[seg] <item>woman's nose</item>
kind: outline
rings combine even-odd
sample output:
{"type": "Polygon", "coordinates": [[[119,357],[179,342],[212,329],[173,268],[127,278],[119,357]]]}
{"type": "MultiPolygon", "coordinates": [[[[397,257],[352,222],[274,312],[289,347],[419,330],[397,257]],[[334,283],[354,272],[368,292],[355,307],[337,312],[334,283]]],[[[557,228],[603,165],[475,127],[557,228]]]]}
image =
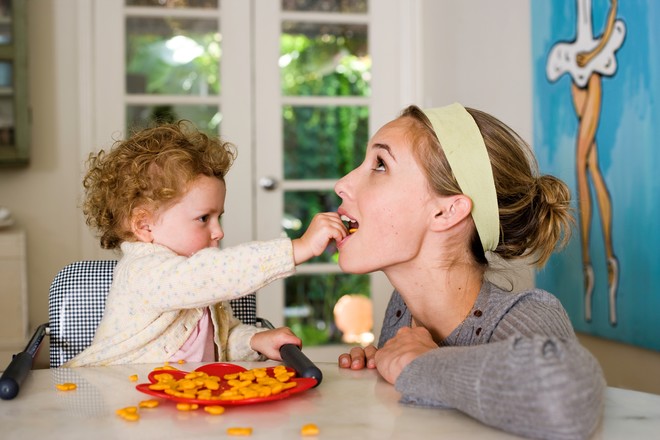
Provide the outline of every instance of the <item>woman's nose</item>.
{"type": "Polygon", "coordinates": [[[351,172],[339,179],[335,185],[334,189],[336,193],[340,198],[344,199],[349,196],[350,187],[351,189],[350,182],[351,177],[355,171],[351,171],[351,172]]]}

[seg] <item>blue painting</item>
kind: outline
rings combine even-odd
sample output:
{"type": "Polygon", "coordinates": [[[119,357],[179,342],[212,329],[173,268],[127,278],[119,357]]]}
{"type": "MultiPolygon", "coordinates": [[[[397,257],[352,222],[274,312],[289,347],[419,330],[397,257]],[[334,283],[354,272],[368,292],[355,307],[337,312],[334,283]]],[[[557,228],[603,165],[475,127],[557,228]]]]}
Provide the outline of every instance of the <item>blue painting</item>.
{"type": "Polygon", "coordinates": [[[577,331],[660,351],[660,103],[660,2],[655,0],[554,0],[532,2],[532,30],[534,146],[542,172],[559,176],[571,187],[576,218],[573,237],[567,248],[555,255],[537,275],[537,285],[556,294],[566,308],[577,331]]]}

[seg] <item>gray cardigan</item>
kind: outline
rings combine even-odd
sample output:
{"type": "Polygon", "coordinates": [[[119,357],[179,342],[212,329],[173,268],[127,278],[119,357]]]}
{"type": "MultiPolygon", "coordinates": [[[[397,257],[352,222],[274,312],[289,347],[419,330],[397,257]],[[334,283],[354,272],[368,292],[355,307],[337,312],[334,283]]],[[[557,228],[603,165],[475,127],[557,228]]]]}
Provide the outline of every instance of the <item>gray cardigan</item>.
{"type": "MultiPolygon", "coordinates": [[[[516,293],[507,292],[486,281],[468,317],[435,349],[417,358],[406,367],[395,382],[396,389],[402,393],[402,403],[455,408],[486,424],[523,436],[546,439],[584,439],[591,435],[600,421],[604,399],[605,383],[600,365],[587,350],[579,344],[567,315],[557,298],[545,291],[537,289],[516,293]]],[[[411,315],[400,295],[395,290],[388,305],[379,342],[379,347],[396,334],[399,328],[411,325],[411,315]]]]}

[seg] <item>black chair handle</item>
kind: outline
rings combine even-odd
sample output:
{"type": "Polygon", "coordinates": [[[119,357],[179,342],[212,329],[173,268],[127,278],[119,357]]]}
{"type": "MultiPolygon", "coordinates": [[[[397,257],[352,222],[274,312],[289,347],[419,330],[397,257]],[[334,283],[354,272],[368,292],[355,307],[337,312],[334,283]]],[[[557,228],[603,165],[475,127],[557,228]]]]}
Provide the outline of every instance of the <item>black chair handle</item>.
{"type": "MultiPolygon", "coordinates": [[[[302,351],[296,344],[283,344],[280,348],[280,354],[285,365],[295,370],[300,377],[307,378],[312,378],[316,380],[314,387],[318,386],[322,380],[322,372],[302,351]]],[[[261,318],[257,318],[257,322],[267,329],[274,329],[274,326],[267,319],[261,318]]]]}
{"type": "Polygon", "coordinates": [[[49,324],[41,324],[37,329],[28,344],[25,350],[13,356],[12,360],[9,365],[0,378],[0,398],[7,400],[13,399],[19,393],[21,384],[27,376],[32,367],[34,359],[40,347],[42,341],[48,332],[49,328],[49,324]]]}

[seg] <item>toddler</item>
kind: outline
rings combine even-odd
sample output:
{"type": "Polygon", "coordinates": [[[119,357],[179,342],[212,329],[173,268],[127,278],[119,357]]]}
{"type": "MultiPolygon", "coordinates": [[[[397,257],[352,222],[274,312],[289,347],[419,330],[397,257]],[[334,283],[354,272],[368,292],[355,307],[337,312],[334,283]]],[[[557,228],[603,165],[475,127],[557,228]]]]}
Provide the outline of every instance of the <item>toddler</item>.
{"type": "Polygon", "coordinates": [[[270,241],[249,243],[221,250],[218,245],[224,234],[219,221],[223,215],[226,190],[224,178],[235,157],[234,146],[199,131],[185,121],[140,130],[126,140],[119,141],[109,150],[90,155],[89,168],[84,179],[85,198],[82,208],[88,225],[99,232],[102,248],[122,250],[122,256],[115,269],[103,317],[91,345],[63,366],[70,367],[186,360],[190,362],[223,361],[251,361],[266,358],[280,360],[279,347],[285,343],[302,344],[289,328],[267,330],[242,324],[233,316],[229,301],[250,293],[277,279],[293,274],[296,265],[322,253],[332,238],[339,241],[346,235],[346,230],[337,213],[322,213],[315,216],[305,234],[299,239],[280,238],[270,241]]]}

